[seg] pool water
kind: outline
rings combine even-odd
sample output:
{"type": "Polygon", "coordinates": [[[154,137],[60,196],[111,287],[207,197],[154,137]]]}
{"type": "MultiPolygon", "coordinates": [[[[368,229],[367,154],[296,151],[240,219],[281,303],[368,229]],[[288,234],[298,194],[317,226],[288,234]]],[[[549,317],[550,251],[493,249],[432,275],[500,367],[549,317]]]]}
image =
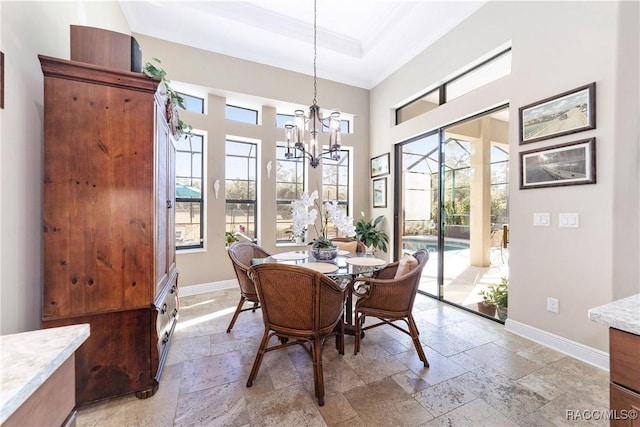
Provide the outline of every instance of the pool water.
{"type": "MultiPolygon", "coordinates": [[[[431,241],[427,241],[420,239],[408,239],[404,238],[403,241],[403,250],[410,251],[416,251],[421,249],[426,248],[431,252],[437,252],[437,242],[431,241]]],[[[470,244],[462,243],[458,243],[446,242],[444,246],[444,251],[448,251],[468,249],[470,244]]]]}

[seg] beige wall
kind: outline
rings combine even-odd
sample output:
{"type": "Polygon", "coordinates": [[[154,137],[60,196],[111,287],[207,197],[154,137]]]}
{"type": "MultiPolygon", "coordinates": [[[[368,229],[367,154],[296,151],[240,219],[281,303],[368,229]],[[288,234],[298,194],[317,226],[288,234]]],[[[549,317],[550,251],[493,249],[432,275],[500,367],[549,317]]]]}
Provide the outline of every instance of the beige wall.
{"type": "MultiPolygon", "coordinates": [[[[510,102],[511,182],[518,182],[518,151],[593,136],[597,137],[598,183],[594,185],[528,190],[511,189],[511,278],[510,319],[589,346],[606,349],[606,329],[587,320],[587,309],[639,291],[640,181],[638,170],[638,2],[581,2],[577,13],[575,2],[491,2],[369,93],[360,89],[320,80],[318,103],[326,108],[337,107],[356,116],[356,133],[344,144],[355,146],[354,165],[356,185],[354,211],[367,210],[371,216],[386,213],[385,228],[391,229],[392,208],[369,210],[369,158],[392,150],[393,144],[501,103],[510,102]],[[517,107],[596,80],[597,84],[597,129],[521,147],[517,143],[517,107]],[[394,108],[489,51],[511,40],[514,49],[512,74],[399,126],[391,126],[394,108]],[[581,225],[578,230],[558,229],[558,212],[579,212],[581,225]],[[553,226],[543,230],[531,227],[532,212],[551,212],[553,226]],[[560,298],[560,314],[552,314],[545,310],[547,296],[560,298]]],[[[67,58],[69,54],[69,24],[89,25],[127,33],[128,29],[117,2],[4,2],[0,2],[0,48],[5,54],[5,109],[0,111],[0,221],[2,241],[0,245],[0,334],[36,329],[40,326],[41,290],[42,75],[36,54],[67,58]]],[[[223,177],[223,161],[219,150],[226,134],[251,137],[263,141],[261,172],[266,181],[264,165],[280,132],[265,125],[248,129],[246,125],[226,123],[222,111],[226,99],[247,98],[262,106],[263,118],[273,117],[278,102],[309,105],[312,85],[310,77],[180,46],[137,35],[145,57],[158,56],[174,81],[207,88],[210,109],[207,116],[184,118],[208,133],[207,199],[208,203],[208,252],[178,256],[182,285],[203,283],[232,277],[225,251],[215,243],[224,230],[214,223],[222,218],[223,204],[214,202],[211,190],[214,179],[223,177]]],[[[273,202],[273,190],[262,190],[263,214],[261,244],[274,251],[269,204],[273,202]]]]}
{"type": "MultiPolygon", "coordinates": [[[[197,129],[205,131],[207,136],[206,151],[207,166],[204,192],[206,208],[206,250],[179,254],[177,260],[180,275],[179,282],[182,290],[191,285],[222,281],[235,278],[224,244],[225,220],[224,196],[225,192],[225,137],[230,136],[257,140],[259,144],[259,244],[271,253],[285,250],[275,246],[276,229],[275,156],[276,143],[283,140],[284,130],[275,127],[277,108],[288,108],[280,112],[293,113],[293,105],[307,109],[313,98],[313,84],[312,77],[153,38],[134,33],[143,51],[143,62],[155,57],[159,59],[173,84],[184,91],[208,99],[208,108],[205,115],[184,112],[181,117],[197,129]],[[224,119],[226,103],[258,109],[261,113],[261,122],[257,126],[224,119]],[[220,179],[219,199],[214,198],[213,183],[220,179]],[[272,176],[267,178],[266,165],[270,160],[273,164],[272,176]]],[[[368,211],[369,201],[369,175],[368,171],[369,145],[369,94],[367,90],[319,79],[318,84],[318,104],[324,108],[339,107],[342,112],[355,115],[354,133],[342,135],[342,146],[353,147],[352,168],[354,173],[353,188],[353,212],[368,211]]],[[[319,189],[322,181],[321,168],[307,168],[309,190],[319,189]]]]}
{"type": "Polygon", "coordinates": [[[0,49],[5,55],[5,108],[0,110],[0,276],[0,334],[39,329],[41,316],[42,248],[42,179],[43,77],[37,55],[41,54],[68,59],[70,52],[69,25],[81,25],[94,26],[125,33],[130,31],[117,2],[39,2],[1,1],[0,6],[0,49]]]}
{"type": "MultiPolygon", "coordinates": [[[[587,309],[639,292],[638,251],[639,220],[638,123],[638,32],[638,2],[581,2],[577,12],[575,2],[491,2],[371,91],[372,155],[392,150],[393,144],[505,102],[510,102],[510,219],[510,288],[509,311],[510,320],[598,349],[607,350],[607,329],[588,320],[587,309]],[[595,81],[597,85],[597,129],[524,146],[518,146],[518,107],[595,81]],[[597,185],[519,190],[519,151],[572,141],[593,136],[597,139],[597,185]],[[512,70],[511,74],[421,116],[397,126],[390,125],[394,108],[474,60],[508,42],[512,43],[512,70]],[[580,214],[580,229],[557,228],[559,212],[576,212],[580,214]],[[552,224],[549,228],[532,228],[533,212],[551,212],[552,224]],[[546,311],[547,297],[560,298],[560,312],[556,314],[546,311]]],[[[375,213],[385,213],[389,219],[393,212],[391,207],[375,213]]]]}

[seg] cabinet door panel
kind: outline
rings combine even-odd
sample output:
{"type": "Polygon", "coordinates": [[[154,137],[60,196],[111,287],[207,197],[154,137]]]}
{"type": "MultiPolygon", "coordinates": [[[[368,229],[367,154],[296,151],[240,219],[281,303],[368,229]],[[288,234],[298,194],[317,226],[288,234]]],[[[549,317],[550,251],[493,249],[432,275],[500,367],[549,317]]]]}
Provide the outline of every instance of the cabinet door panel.
{"type": "Polygon", "coordinates": [[[155,261],[155,296],[159,293],[166,282],[168,278],[167,251],[168,240],[167,231],[168,211],[173,209],[173,205],[174,201],[167,198],[168,193],[167,188],[169,182],[174,182],[168,178],[168,148],[170,143],[169,138],[168,127],[165,120],[165,110],[160,104],[157,108],[157,115],[156,120],[157,124],[156,135],[156,185],[155,189],[156,199],[156,228],[155,232],[156,236],[155,244],[156,248],[155,261]]]}
{"type": "Polygon", "coordinates": [[[640,336],[636,335],[613,328],[610,328],[609,332],[610,348],[610,373],[611,381],[630,389],[640,391],[640,336]]]}
{"type": "Polygon", "coordinates": [[[640,419],[637,414],[640,414],[640,394],[632,392],[614,384],[610,384],[610,405],[613,415],[610,425],[618,427],[626,426],[631,427],[640,427],[640,419]]]}
{"type": "Polygon", "coordinates": [[[90,337],[76,350],[76,402],[80,405],[111,396],[116,396],[144,390],[151,390],[156,386],[150,370],[151,362],[150,348],[152,344],[150,335],[151,309],[143,309],[60,319],[44,322],[43,327],[54,327],[85,323],[90,324],[90,337]]]}
{"type": "Polygon", "coordinates": [[[152,173],[153,155],[152,136],[153,96],[143,92],[56,78],[47,78],[45,86],[44,213],[44,316],[58,316],[145,305],[149,303],[153,242],[153,177],[152,173]]]}

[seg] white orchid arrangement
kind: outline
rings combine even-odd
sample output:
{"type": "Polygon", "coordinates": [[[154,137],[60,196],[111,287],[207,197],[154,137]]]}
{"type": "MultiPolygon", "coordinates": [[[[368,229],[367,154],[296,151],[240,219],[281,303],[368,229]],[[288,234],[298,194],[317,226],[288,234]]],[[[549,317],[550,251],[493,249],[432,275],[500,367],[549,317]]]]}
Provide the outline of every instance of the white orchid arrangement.
{"type": "Polygon", "coordinates": [[[318,196],[318,191],[314,190],[310,195],[305,191],[299,200],[291,201],[293,222],[292,227],[292,232],[294,236],[301,236],[307,230],[307,226],[313,225],[318,237],[312,241],[313,246],[317,248],[326,248],[335,246],[327,237],[329,220],[334,224],[338,231],[346,236],[353,236],[355,233],[355,227],[353,223],[353,218],[348,216],[341,210],[336,202],[325,202],[324,207],[327,215],[323,217],[321,209],[317,202],[318,196]],[[316,221],[320,216],[320,230],[316,226],[316,221]],[[314,206],[315,208],[308,210],[314,206]]]}

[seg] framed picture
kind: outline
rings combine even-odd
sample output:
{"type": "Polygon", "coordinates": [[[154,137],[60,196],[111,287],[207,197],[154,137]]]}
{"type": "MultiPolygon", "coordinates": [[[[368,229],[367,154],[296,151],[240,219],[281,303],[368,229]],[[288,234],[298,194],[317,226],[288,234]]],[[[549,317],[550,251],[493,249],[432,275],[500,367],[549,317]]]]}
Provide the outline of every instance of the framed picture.
{"type": "Polygon", "coordinates": [[[524,144],[591,129],[596,128],[595,95],[596,82],[560,94],[519,108],[520,128],[520,144],[524,144]]]}
{"type": "Polygon", "coordinates": [[[520,153],[520,189],[586,184],[596,184],[596,163],[595,138],[578,141],[520,153]]]}
{"type": "Polygon", "coordinates": [[[371,178],[387,175],[390,173],[390,153],[386,153],[381,155],[380,155],[371,159],[371,178]]]}
{"type": "Polygon", "coordinates": [[[0,51],[0,108],[4,109],[4,53],[0,51]]]}
{"type": "Polygon", "coordinates": [[[387,207],[387,196],[386,192],[387,186],[387,178],[373,179],[373,208],[383,208],[387,207]]]}

